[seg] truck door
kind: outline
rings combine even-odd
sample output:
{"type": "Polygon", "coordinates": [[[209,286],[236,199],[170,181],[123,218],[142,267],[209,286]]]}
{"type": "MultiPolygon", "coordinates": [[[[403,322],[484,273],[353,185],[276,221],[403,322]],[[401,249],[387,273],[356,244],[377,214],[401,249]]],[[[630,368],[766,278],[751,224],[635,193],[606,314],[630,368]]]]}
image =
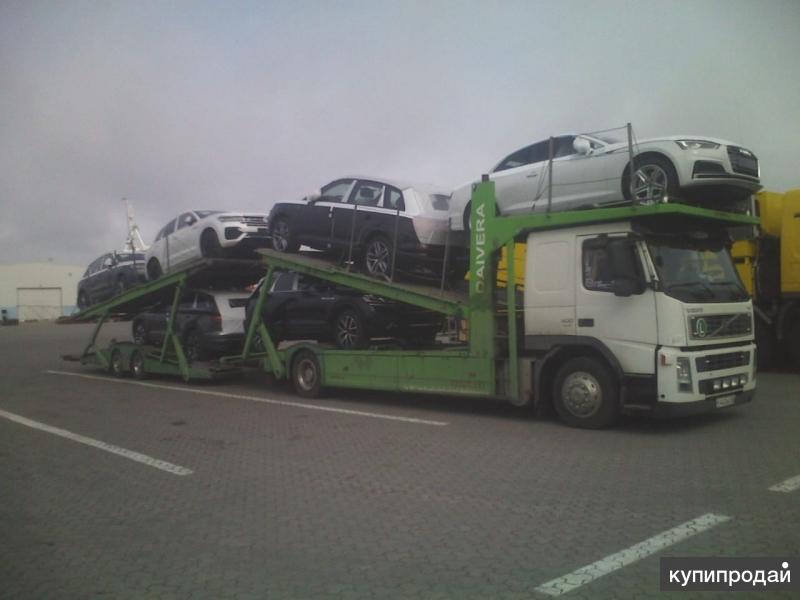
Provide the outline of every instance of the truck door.
{"type": "Polygon", "coordinates": [[[645,285],[645,270],[637,242],[631,241],[629,247],[633,263],[638,271],[640,288],[630,296],[618,296],[614,294],[615,267],[612,263],[608,249],[609,240],[621,239],[625,234],[618,236],[578,236],[576,251],[578,282],[576,289],[576,307],[577,335],[591,337],[605,345],[618,360],[624,372],[630,374],[655,374],[655,352],[657,341],[657,319],[654,291],[645,285]]]}

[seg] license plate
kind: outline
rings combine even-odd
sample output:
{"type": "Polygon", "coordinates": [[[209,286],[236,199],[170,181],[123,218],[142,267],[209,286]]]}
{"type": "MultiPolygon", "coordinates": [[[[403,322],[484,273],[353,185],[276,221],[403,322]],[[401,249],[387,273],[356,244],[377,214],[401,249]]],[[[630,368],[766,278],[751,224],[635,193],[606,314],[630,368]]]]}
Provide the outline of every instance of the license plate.
{"type": "Polygon", "coordinates": [[[735,395],[730,395],[728,396],[724,396],[716,398],[716,408],[721,408],[733,405],[735,402],[735,395]]]}

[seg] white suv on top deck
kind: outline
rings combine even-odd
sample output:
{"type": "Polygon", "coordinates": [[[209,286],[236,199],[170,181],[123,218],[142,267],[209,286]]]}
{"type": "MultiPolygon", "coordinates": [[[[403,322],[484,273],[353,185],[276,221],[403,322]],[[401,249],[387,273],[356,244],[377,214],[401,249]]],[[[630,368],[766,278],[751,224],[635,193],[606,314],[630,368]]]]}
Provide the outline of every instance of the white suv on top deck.
{"type": "Polygon", "coordinates": [[[148,279],[153,280],[166,273],[181,269],[203,258],[215,258],[235,253],[246,254],[258,247],[265,247],[268,243],[266,214],[246,214],[213,210],[194,210],[185,212],[168,222],[159,232],[146,254],[146,267],[148,279]]]}

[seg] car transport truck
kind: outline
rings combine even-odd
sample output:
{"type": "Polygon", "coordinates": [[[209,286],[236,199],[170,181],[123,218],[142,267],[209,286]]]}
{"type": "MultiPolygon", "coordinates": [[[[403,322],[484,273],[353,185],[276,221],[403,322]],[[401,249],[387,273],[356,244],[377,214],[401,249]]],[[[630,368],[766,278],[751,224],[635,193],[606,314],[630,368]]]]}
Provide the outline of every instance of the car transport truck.
{"type": "Polygon", "coordinates": [[[773,192],[759,192],[755,199],[760,221],[756,236],[751,239],[737,241],[732,249],[735,264],[754,304],[756,341],[759,349],[759,364],[766,368],[775,363],[779,353],[788,357],[795,369],[800,369],[800,189],[794,189],[782,194],[773,192]]]}
{"type": "Polygon", "coordinates": [[[756,384],[752,304],[741,283],[729,254],[729,228],[757,224],[757,218],[670,202],[505,217],[496,215],[494,183],[485,178],[473,191],[470,236],[470,273],[468,294],[431,286],[376,279],[318,257],[261,250],[261,270],[214,259],[154,281],[79,314],[77,320],[99,319],[89,344],[74,360],[104,366],[117,376],[172,373],[188,380],[232,375],[248,367],[265,369],[275,380],[289,379],[300,396],[316,397],[329,387],[456,395],[496,399],[542,411],[552,407],[567,425],[589,428],[608,427],[623,412],[675,415],[717,410],[752,400],[756,384]],[[310,341],[275,347],[265,324],[258,318],[276,272],[294,271],[468,322],[468,342],[411,351],[390,346],[346,351],[310,341]],[[188,363],[179,338],[171,328],[179,295],[185,285],[206,286],[250,283],[265,276],[241,352],[209,363],[188,363]],[[103,320],[112,315],[132,316],[142,305],[174,297],[168,330],[160,349],[114,341],[105,348],[95,343],[103,320]],[[517,242],[526,242],[525,285],[521,295],[515,284],[498,288],[496,272],[500,252],[506,250],[507,281],[517,281],[514,249],[517,242]]]}

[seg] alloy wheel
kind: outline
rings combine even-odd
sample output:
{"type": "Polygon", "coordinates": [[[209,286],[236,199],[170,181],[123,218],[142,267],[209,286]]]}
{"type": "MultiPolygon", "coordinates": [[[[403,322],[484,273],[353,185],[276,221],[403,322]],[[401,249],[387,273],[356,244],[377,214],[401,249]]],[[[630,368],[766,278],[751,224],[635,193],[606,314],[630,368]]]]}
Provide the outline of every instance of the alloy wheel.
{"type": "Polygon", "coordinates": [[[289,245],[289,240],[290,230],[288,222],[284,220],[278,220],[273,227],[272,235],[273,245],[274,249],[280,252],[287,252],[289,245]]]}
{"type": "Polygon", "coordinates": [[[647,164],[637,169],[634,174],[634,184],[633,195],[640,203],[650,204],[660,202],[666,194],[668,189],[669,178],[666,172],[661,166],[654,164],[647,164]]]}
{"type": "Polygon", "coordinates": [[[343,348],[350,348],[354,346],[359,338],[360,334],[360,325],[353,313],[345,312],[338,317],[336,323],[336,336],[338,345],[343,348]]]}
{"type": "Polygon", "coordinates": [[[388,275],[391,259],[391,250],[384,240],[379,238],[371,241],[368,245],[365,258],[366,266],[368,273],[372,275],[388,275]]]}

